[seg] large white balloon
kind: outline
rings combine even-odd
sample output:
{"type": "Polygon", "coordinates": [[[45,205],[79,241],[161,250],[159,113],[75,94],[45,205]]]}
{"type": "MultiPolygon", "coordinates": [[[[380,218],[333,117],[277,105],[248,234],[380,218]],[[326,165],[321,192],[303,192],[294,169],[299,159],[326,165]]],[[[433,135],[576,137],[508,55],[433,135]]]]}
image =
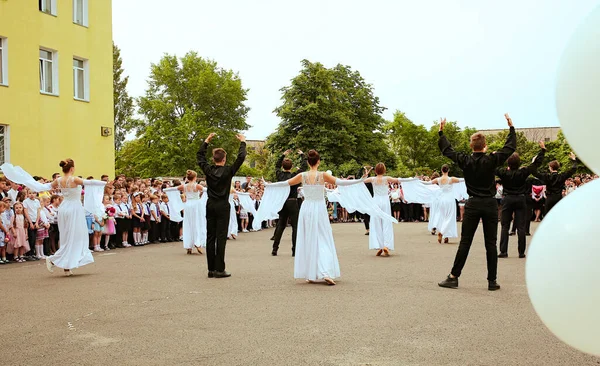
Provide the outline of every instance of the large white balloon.
{"type": "Polygon", "coordinates": [[[526,265],[526,281],[531,302],[542,321],[560,339],[571,346],[585,352],[600,356],[600,243],[598,239],[598,210],[600,206],[600,180],[596,180],[579,188],[557,204],[543,221],[534,235],[528,254],[526,265]]]}
{"type": "Polygon", "coordinates": [[[597,137],[600,133],[600,7],[597,7],[584,21],[577,29],[572,37],[562,58],[558,75],[556,97],[558,115],[562,129],[569,143],[581,160],[596,173],[600,173],[600,154],[596,145],[597,137]]]}
{"type": "Polygon", "coordinates": [[[331,170],[327,170],[326,173],[330,175],[332,175],[332,171],[331,170]]]}

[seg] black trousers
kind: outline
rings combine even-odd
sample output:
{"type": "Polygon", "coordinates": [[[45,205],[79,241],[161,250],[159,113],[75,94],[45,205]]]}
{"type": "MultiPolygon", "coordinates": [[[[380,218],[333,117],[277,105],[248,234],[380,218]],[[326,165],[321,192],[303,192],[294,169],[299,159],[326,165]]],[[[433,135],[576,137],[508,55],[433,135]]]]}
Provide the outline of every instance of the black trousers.
{"type": "Polygon", "coordinates": [[[402,206],[402,219],[404,219],[404,221],[414,221],[413,214],[413,204],[405,203],[403,203],[402,206]]]}
{"type": "Polygon", "coordinates": [[[160,229],[161,223],[159,223],[155,221],[151,221],[149,222],[150,226],[149,229],[148,240],[151,242],[155,242],[159,240],[160,236],[160,229]]]}
{"type": "Polygon", "coordinates": [[[506,254],[508,252],[509,232],[510,226],[514,214],[514,222],[513,227],[516,228],[518,239],[518,248],[519,254],[525,254],[526,244],[525,219],[527,207],[525,195],[505,195],[503,203],[501,217],[500,253],[506,254]]]}
{"type": "Polygon", "coordinates": [[[283,233],[286,227],[288,222],[288,217],[291,221],[292,229],[292,252],[295,253],[297,233],[298,215],[299,213],[298,200],[294,198],[286,201],[282,209],[279,213],[279,220],[275,230],[273,247],[273,251],[277,253],[281,239],[283,233]]]}
{"type": "Polygon", "coordinates": [[[159,239],[163,241],[167,241],[167,239],[171,239],[171,229],[170,231],[171,222],[170,220],[163,216],[161,219],[160,226],[160,237],[159,239]]]}
{"type": "Polygon", "coordinates": [[[547,215],[550,211],[562,198],[562,194],[553,194],[547,196],[545,204],[545,215],[547,215]]]}
{"type": "Polygon", "coordinates": [[[498,205],[496,199],[492,197],[486,198],[471,197],[466,202],[460,242],[451,273],[454,277],[460,277],[468,256],[471,245],[480,220],[482,220],[484,233],[484,240],[486,251],[488,274],[488,281],[495,281],[497,277],[497,248],[496,243],[497,239],[498,219],[498,205]]]}
{"type": "Polygon", "coordinates": [[[37,236],[37,229],[32,229],[28,228],[28,242],[30,247],[30,251],[26,253],[25,254],[25,255],[30,256],[36,255],[35,247],[37,236]]]}
{"type": "Polygon", "coordinates": [[[527,198],[527,208],[525,216],[525,230],[526,234],[530,234],[530,229],[532,218],[533,210],[534,208],[533,203],[531,199],[527,198]]]}
{"type": "Polygon", "coordinates": [[[227,198],[222,200],[208,199],[206,211],[207,223],[207,245],[206,250],[208,271],[216,271],[221,272],[225,271],[225,250],[227,239],[228,227],[230,216],[230,204],[227,198]]]}
{"type": "Polygon", "coordinates": [[[364,225],[366,230],[369,231],[370,229],[370,215],[366,214],[363,214],[364,225]]]}
{"type": "Polygon", "coordinates": [[[179,222],[169,221],[169,230],[168,234],[169,236],[167,239],[175,240],[180,238],[180,232],[181,222],[179,222]]]}

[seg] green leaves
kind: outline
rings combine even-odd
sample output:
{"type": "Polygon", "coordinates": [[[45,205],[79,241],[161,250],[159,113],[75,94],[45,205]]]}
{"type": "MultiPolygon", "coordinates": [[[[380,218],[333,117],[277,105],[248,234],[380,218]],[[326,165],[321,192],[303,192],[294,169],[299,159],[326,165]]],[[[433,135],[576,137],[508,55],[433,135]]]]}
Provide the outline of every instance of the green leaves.
{"type": "Polygon", "coordinates": [[[361,165],[373,165],[382,160],[392,167],[395,163],[394,158],[384,140],[384,136],[381,132],[384,121],[380,114],[386,109],[379,105],[379,99],[374,97],[372,85],[366,83],[357,71],[352,71],[350,67],[341,65],[328,69],[321,64],[302,60],[303,70],[291,81],[291,85],[282,88],[282,104],[273,111],[282,119],[277,129],[267,140],[267,148],[277,154],[289,148],[307,151],[311,149],[318,150],[325,165],[338,174],[356,174],[361,165]],[[356,168],[356,171],[348,171],[356,168]]]}
{"type": "Polygon", "coordinates": [[[126,88],[128,81],[128,77],[123,77],[122,60],[120,54],[120,50],[113,42],[113,88],[114,110],[114,137],[115,151],[119,151],[125,139],[126,134],[134,129],[138,121],[132,118],[134,110],[133,99],[128,94],[126,88]]]}
{"type": "MultiPolygon", "coordinates": [[[[235,136],[236,132],[247,130],[250,126],[245,122],[249,108],[245,105],[247,90],[243,88],[239,76],[232,71],[219,68],[216,62],[199,57],[196,52],[190,52],[180,59],[172,55],[166,55],[156,64],[152,65],[146,94],[138,100],[139,113],[144,117],[137,126],[137,140],[126,143],[126,151],[118,155],[117,171],[122,172],[129,170],[140,176],[180,175],[187,169],[197,169],[196,154],[204,138],[212,131],[218,134],[212,141],[212,145],[222,147],[234,158],[240,145],[235,136]],[[139,161],[130,159],[138,157],[139,161]]],[[[229,158],[230,163],[235,159],[229,158]]]]}

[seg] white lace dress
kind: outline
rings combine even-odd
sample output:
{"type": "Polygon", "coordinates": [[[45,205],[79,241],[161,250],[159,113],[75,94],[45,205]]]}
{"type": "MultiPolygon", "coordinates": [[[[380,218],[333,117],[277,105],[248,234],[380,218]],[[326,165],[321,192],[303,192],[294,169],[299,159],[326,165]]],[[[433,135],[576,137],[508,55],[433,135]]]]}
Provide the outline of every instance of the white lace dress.
{"type": "MultiPolygon", "coordinates": [[[[387,220],[377,217],[371,217],[370,222],[369,245],[369,249],[381,250],[385,247],[391,250],[394,250],[394,234],[392,221],[387,220]]],[[[373,199],[375,204],[384,212],[391,216],[391,206],[388,194],[388,186],[387,177],[383,179],[379,180],[376,178],[372,180],[373,188],[373,199]]]]}
{"type": "Polygon", "coordinates": [[[444,184],[440,178],[438,182],[440,189],[436,193],[434,202],[431,206],[432,213],[430,216],[430,227],[436,228],[438,232],[442,234],[444,238],[453,238],[458,237],[456,219],[456,197],[454,192],[453,185],[450,180],[444,184]]]}
{"type": "Polygon", "coordinates": [[[233,194],[229,194],[230,214],[230,218],[228,228],[228,236],[233,236],[231,235],[237,236],[238,234],[238,228],[236,211],[236,207],[234,199],[233,194]]]}
{"type": "Polygon", "coordinates": [[[81,202],[82,192],[82,187],[78,186],[73,188],[67,188],[73,177],[65,183],[64,188],[59,181],[59,186],[64,198],[58,209],[58,224],[60,235],[60,248],[54,255],[50,257],[50,261],[56,266],[63,269],[74,269],[94,262],[93,256],[89,249],[89,238],[85,211],[81,202]]]}
{"type": "Polygon", "coordinates": [[[302,177],[304,200],[299,213],[297,240],[294,268],[294,278],[316,281],[326,278],[334,279],[341,275],[331,227],[326,206],[323,172],[312,174],[305,172],[302,177]]]}
{"type": "Polygon", "coordinates": [[[200,199],[200,191],[194,191],[192,186],[186,185],[184,188],[184,192],[186,196],[186,201],[184,205],[183,230],[183,247],[186,249],[192,249],[195,247],[206,247],[207,236],[206,209],[206,194],[204,195],[204,199],[200,199]]]}

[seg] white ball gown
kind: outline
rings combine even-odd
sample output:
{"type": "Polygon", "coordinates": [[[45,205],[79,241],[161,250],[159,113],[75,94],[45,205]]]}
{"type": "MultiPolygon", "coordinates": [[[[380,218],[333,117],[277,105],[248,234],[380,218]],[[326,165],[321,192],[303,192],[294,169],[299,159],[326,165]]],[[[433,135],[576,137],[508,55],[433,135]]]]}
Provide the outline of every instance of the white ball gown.
{"type": "Polygon", "coordinates": [[[229,194],[230,214],[230,218],[228,228],[228,237],[235,236],[239,235],[238,234],[238,228],[236,211],[236,207],[234,199],[233,194],[229,194]]]}
{"type": "Polygon", "coordinates": [[[186,196],[186,201],[184,204],[183,229],[183,247],[186,249],[192,249],[195,247],[206,247],[207,236],[206,209],[207,194],[204,194],[202,199],[200,199],[200,191],[193,191],[187,184],[184,189],[184,192],[186,196]]]}
{"type": "Polygon", "coordinates": [[[434,202],[431,206],[430,224],[429,226],[437,229],[438,233],[442,234],[444,238],[453,238],[458,237],[456,219],[456,197],[450,178],[447,183],[442,183],[441,179],[438,179],[440,189],[436,192],[434,202]]]}
{"type": "MultiPolygon", "coordinates": [[[[369,243],[369,249],[381,250],[385,247],[391,250],[394,250],[394,239],[393,222],[375,216],[370,218],[369,243]]],[[[388,183],[386,178],[379,181],[375,178],[372,182],[374,195],[373,196],[374,204],[387,214],[392,215],[391,210],[391,205],[388,193],[388,183]]]]}
{"type": "MultiPolygon", "coordinates": [[[[59,186],[64,198],[58,209],[58,224],[60,235],[60,248],[54,255],[49,257],[50,261],[56,266],[63,269],[74,269],[94,262],[93,256],[89,249],[89,238],[85,211],[81,202],[82,190],[81,185],[73,188],[62,187],[59,181],[59,186]]],[[[64,185],[68,186],[72,178],[64,185]]]]}
{"type": "Polygon", "coordinates": [[[306,171],[302,176],[304,200],[299,213],[296,251],[295,255],[294,278],[314,281],[326,278],[334,279],[340,276],[340,269],[325,200],[325,191],[323,173],[310,174],[306,171]]]}

